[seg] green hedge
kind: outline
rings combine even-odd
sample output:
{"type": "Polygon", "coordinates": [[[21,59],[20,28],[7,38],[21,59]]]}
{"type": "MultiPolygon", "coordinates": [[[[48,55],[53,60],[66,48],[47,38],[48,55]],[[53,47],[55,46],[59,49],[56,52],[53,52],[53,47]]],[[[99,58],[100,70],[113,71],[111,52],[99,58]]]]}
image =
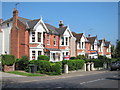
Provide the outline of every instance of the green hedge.
{"type": "Polygon", "coordinates": [[[111,62],[120,61],[120,58],[113,58],[112,57],[111,62]]]}
{"type": "Polygon", "coordinates": [[[10,66],[14,64],[16,60],[14,55],[2,55],[2,65],[6,65],[10,66]]]}
{"type": "Polygon", "coordinates": [[[44,55],[39,55],[38,58],[38,60],[45,60],[49,61],[49,57],[44,55]]]}
{"type": "Polygon", "coordinates": [[[64,60],[62,61],[63,65],[63,68],[65,64],[68,64],[68,67],[69,71],[75,70],[82,69],[83,66],[85,61],[84,60],[77,59],[73,60],[64,60]]]}
{"type": "Polygon", "coordinates": [[[86,58],[85,63],[89,62],[93,62],[94,64],[95,69],[96,68],[99,67],[103,67],[104,60],[102,59],[87,59],[86,58]]]}
{"type": "Polygon", "coordinates": [[[37,70],[39,73],[51,75],[60,75],[62,72],[62,63],[60,62],[55,62],[55,63],[47,61],[41,60],[34,60],[30,61],[30,64],[34,64],[37,65],[37,70]]]}
{"type": "Polygon", "coordinates": [[[29,59],[29,57],[27,56],[22,56],[21,58],[16,60],[16,69],[20,70],[24,70],[28,69],[29,59]]]}

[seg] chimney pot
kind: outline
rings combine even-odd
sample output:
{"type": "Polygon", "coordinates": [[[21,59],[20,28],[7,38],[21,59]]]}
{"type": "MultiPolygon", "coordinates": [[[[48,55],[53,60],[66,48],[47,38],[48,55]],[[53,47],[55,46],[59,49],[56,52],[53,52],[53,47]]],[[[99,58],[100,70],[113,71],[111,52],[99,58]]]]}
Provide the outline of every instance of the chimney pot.
{"type": "Polygon", "coordinates": [[[13,14],[13,25],[16,26],[17,26],[18,13],[18,11],[15,7],[14,9],[13,14]]]}
{"type": "Polygon", "coordinates": [[[64,25],[62,20],[60,20],[59,28],[64,27],[64,25]]]}
{"type": "Polygon", "coordinates": [[[92,35],[88,34],[88,38],[89,37],[92,35]]]}

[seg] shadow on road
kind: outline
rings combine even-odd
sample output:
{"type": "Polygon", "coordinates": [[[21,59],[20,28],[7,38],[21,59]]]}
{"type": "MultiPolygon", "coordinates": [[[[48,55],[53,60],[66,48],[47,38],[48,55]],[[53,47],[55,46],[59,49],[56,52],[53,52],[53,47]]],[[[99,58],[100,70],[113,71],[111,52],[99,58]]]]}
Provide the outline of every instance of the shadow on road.
{"type": "Polygon", "coordinates": [[[107,78],[105,79],[114,80],[120,80],[120,78],[107,78]]]}

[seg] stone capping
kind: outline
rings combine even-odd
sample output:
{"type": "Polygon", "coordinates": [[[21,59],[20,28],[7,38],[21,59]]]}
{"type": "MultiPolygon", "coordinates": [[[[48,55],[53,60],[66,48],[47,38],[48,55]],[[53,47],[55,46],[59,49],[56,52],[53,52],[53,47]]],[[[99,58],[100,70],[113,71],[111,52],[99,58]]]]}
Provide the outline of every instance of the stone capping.
{"type": "Polygon", "coordinates": [[[11,66],[4,65],[4,72],[13,71],[15,70],[15,65],[14,64],[11,66]]]}

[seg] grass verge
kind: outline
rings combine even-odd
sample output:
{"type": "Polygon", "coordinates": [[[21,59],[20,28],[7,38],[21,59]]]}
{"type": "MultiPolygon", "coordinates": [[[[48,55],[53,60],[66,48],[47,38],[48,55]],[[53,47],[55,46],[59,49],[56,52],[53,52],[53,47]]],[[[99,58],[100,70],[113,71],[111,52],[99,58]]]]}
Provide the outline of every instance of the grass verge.
{"type": "Polygon", "coordinates": [[[17,71],[8,71],[10,72],[6,72],[8,73],[20,75],[27,76],[44,76],[42,74],[32,73],[23,72],[17,71]]]}

